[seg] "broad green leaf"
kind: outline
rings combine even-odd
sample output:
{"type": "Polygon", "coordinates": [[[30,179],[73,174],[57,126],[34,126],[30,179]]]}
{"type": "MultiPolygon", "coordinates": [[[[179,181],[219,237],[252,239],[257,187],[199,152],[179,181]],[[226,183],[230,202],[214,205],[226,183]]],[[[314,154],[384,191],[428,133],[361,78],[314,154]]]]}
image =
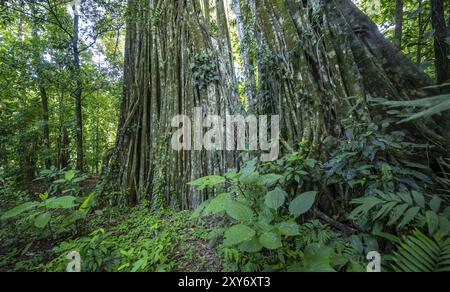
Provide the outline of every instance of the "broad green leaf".
{"type": "Polygon", "coordinates": [[[206,201],[204,202],[198,207],[197,208],[192,214],[191,217],[191,219],[195,219],[199,218],[202,213],[207,206],[209,205],[210,201],[206,201]]]}
{"type": "Polygon", "coordinates": [[[296,236],[300,234],[300,226],[296,223],[292,221],[288,221],[290,222],[284,222],[280,223],[276,226],[281,234],[287,236],[296,236]]]}
{"type": "Polygon", "coordinates": [[[435,233],[439,226],[439,217],[435,212],[429,211],[427,212],[426,213],[426,218],[429,231],[430,234],[433,235],[435,233]]]}
{"type": "Polygon", "coordinates": [[[35,208],[39,206],[40,205],[39,203],[31,202],[27,202],[12,209],[6,212],[2,215],[1,220],[6,220],[17,216],[25,212],[35,208]]]}
{"type": "Polygon", "coordinates": [[[245,222],[249,222],[253,220],[255,215],[251,208],[244,204],[233,200],[228,200],[226,201],[225,202],[225,209],[227,214],[232,218],[238,221],[245,222]]]}
{"type": "Polygon", "coordinates": [[[308,192],[301,195],[292,201],[289,207],[290,214],[297,218],[298,217],[306,213],[311,209],[314,204],[316,199],[317,193],[316,191],[311,191],[313,192],[308,192]]]}
{"type": "Polygon", "coordinates": [[[203,215],[206,216],[214,215],[225,211],[225,203],[232,200],[231,196],[229,193],[225,193],[217,196],[216,198],[212,199],[208,206],[206,206],[203,212],[203,215]]]}
{"type": "Polygon", "coordinates": [[[283,176],[281,175],[272,174],[268,174],[266,175],[262,175],[260,178],[260,185],[272,186],[273,185],[282,179],[283,179],[283,176]]]}
{"type": "Polygon", "coordinates": [[[276,189],[266,194],[265,203],[267,207],[277,210],[279,208],[284,204],[287,196],[286,192],[280,188],[276,188],[276,189]]]}
{"type": "Polygon", "coordinates": [[[69,170],[71,171],[67,171],[65,174],[65,181],[67,182],[71,182],[75,176],[76,174],[77,173],[73,170],[69,170]]]}
{"type": "Polygon", "coordinates": [[[87,213],[93,206],[94,205],[95,193],[96,192],[93,192],[86,198],[82,204],[79,209],[79,211],[87,213]]]}
{"type": "Polygon", "coordinates": [[[226,230],[224,235],[225,239],[224,242],[224,246],[229,247],[234,246],[243,242],[247,241],[251,239],[256,235],[256,231],[249,227],[245,225],[239,224],[241,225],[237,225],[233,226],[227,230],[226,230]]]}
{"type": "Polygon", "coordinates": [[[430,202],[430,207],[435,213],[439,213],[439,211],[441,207],[442,201],[443,200],[436,196],[434,196],[430,202]]]}
{"type": "Polygon", "coordinates": [[[414,200],[419,207],[424,208],[426,207],[426,204],[424,195],[421,193],[416,191],[412,191],[412,195],[414,199],[414,200]]]}
{"type": "Polygon", "coordinates": [[[244,252],[251,253],[255,253],[260,252],[263,248],[263,247],[259,241],[255,236],[254,238],[248,241],[244,242],[239,245],[239,249],[244,252]]]}
{"type": "Polygon", "coordinates": [[[398,224],[398,220],[404,215],[409,206],[408,204],[404,204],[399,206],[398,206],[395,208],[391,214],[390,219],[388,223],[388,225],[391,225],[398,224]]]}
{"type": "Polygon", "coordinates": [[[283,245],[281,241],[280,236],[273,232],[266,232],[260,236],[259,241],[262,245],[264,247],[270,250],[275,250],[282,247],[283,245]]]}
{"type": "Polygon", "coordinates": [[[333,251],[330,248],[322,246],[318,244],[311,244],[305,248],[304,255],[304,266],[302,270],[304,272],[336,272],[331,265],[331,260],[333,255],[333,251]]]}
{"type": "Polygon", "coordinates": [[[76,207],[77,205],[75,204],[76,198],[72,196],[66,196],[62,197],[49,199],[46,203],[47,208],[52,209],[68,209],[76,207]]]}
{"type": "Polygon", "coordinates": [[[399,229],[400,229],[404,227],[413,221],[416,217],[420,211],[420,207],[416,207],[409,209],[405,214],[405,215],[399,226],[398,225],[399,229]]]}
{"type": "Polygon", "coordinates": [[[439,219],[439,231],[442,237],[445,237],[449,235],[450,231],[450,221],[446,218],[442,216],[440,216],[439,219]]]}
{"type": "Polygon", "coordinates": [[[209,176],[201,178],[189,183],[189,185],[194,186],[195,186],[199,189],[197,190],[203,190],[209,187],[212,187],[225,183],[226,179],[224,177],[220,176],[209,176]]]}
{"type": "Polygon", "coordinates": [[[261,222],[265,222],[263,223],[270,224],[274,219],[274,217],[271,210],[267,207],[264,207],[259,213],[258,220],[261,222]]]}
{"type": "Polygon", "coordinates": [[[63,222],[62,223],[63,227],[67,228],[68,227],[78,221],[81,220],[85,219],[87,215],[87,213],[79,210],[76,210],[64,218],[63,222]]]}
{"type": "Polygon", "coordinates": [[[40,214],[40,215],[36,217],[34,224],[37,228],[42,229],[46,227],[50,221],[51,217],[51,213],[49,212],[45,212],[47,213],[40,214]]]}

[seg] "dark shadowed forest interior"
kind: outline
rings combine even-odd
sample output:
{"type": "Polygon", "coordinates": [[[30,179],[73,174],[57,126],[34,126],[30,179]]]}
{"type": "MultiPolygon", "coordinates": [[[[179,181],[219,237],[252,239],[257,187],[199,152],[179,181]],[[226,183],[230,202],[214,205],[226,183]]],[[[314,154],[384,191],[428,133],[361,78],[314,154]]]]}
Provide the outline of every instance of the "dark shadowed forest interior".
{"type": "Polygon", "coordinates": [[[0,271],[91,272],[450,272],[450,0],[15,0],[0,0],[0,271]]]}

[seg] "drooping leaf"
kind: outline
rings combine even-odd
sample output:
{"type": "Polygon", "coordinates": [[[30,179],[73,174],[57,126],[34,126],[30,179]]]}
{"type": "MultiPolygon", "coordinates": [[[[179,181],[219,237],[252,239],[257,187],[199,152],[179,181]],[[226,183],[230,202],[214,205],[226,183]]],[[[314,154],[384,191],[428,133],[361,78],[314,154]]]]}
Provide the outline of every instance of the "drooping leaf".
{"type": "Polygon", "coordinates": [[[231,201],[231,194],[227,193],[225,193],[219,195],[215,198],[211,200],[211,201],[205,208],[202,215],[207,216],[214,215],[225,211],[225,205],[227,201],[231,201]]]}
{"type": "Polygon", "coordinates": [[[289,207],[290,214],[297,218],[298,217],[306,213],[311,209],[315,202],[317,194],[317,192],[313,191],[312,192],[308,192],[301,195],[294,199],[291,203],[289,207]]]}
{"type": "Polygon", "coordinates": [[[243,242],[247,241],[251,239],[256,235],[256,231],[249,227],[245,225],[239,224],[241,225],[235,225],[225,231],[224,238],[225,236],[224,245],[224,246],[229,247],[234,246],[243,242]]]}
{"type": "Polygon", "coordinates": [[[93,192],[85,199],[79,209],[79,211],[87,213],[90,209],[94,206],[95,192],[93,192]]]}
{"type": "Polygon", "coordinates": [[[77,206],[75,203],[76,199],[76,197],[70,196],[63,196],[65,197],[53,198],[49,199],[46,203],[47,208],[52,209],[69,209],[73,208],[77,206]]]}
{"type": "Polygon", "coordinates": [[[232,200],[229,200],[225,201],[225,209],[227,214],[232,218],[238,221],[245,222],[249,222],[253,220],[255,216],[255,215],[252,209],[243,203],[232,200]]]}
{"type": "Polygon", "coordinates": [[[413,221],[416,217],[420,211],[420,207],[413,207],[415,208],[410,208],[406,213],[398,227],[400,229],[404,227],[413,221]]]}
{"type": "Polygon", "coordinates": [[[270,250],[275,250],[282,247],[283,245],[280,236],[273,232],[266,232],[260,236],[259,241],[262,245],[264,247],[270,250]]]}
{"type": "Polygon", "coordinates": [[[37,228],[42,229],[46,227],[50,221],[51,217],[51,213],[49,212],[45,212],[47,213],[40,214],[40,215],[36,217],[34,224],[37,228]]]}
{"type": "Polygon", "coordinates": [[[25,212],[35,208],[40,205],[39,203],[31,202],[27,202],[12,209],[6,212],[1,216],[1,220],[6,220],[11,218],[16,217],[21,214],[25,212]]]}
{"type": "Polygon", "coordinates": [[[71,182],[75,176],[76,174],[77,173],[73,170],[69,170],[71,171],[67,171],[65,174],[65,178],[64,178],[66,182],[71,182]]]}

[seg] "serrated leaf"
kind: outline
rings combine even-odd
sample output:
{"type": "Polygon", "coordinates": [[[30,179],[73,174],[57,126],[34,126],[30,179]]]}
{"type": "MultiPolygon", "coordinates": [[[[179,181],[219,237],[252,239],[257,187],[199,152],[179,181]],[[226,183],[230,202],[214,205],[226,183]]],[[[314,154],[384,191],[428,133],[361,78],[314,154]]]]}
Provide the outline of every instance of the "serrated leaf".
{"type": "Polygon", "coordinates": [[[282,247],[283,245],[280,238],[276,233],[272,232],[268,232],[263,234],[262,234],[259,239],[259,241],[262,245],[264,247],[270,250],[274,250],[282,247]]]}
{"type": "Polygon", "coordinates": [[[276,226],[278,229],[281,235],[290,236],[296,236],[300,234],[300,226],[296,223],[292,221],[288,221],[290,222],[284,222],[280,223],[276,226]]]}
{"type": "Polygon", "coordinates": [[[245,225],[239,224],[241,225],[237,225],[233,226],[227,230],[226,230],[224,235],[225,239],[224,242],[224,246],[229,247],[236,245],[249,240],[253,238],[256,234],[256,231],[249,227],[245,225]]]}
{"type": "Polygon", "coordinates": [[[284,205],[287,195],[285,191],[280,188],[276,188],[276,189],[266,194],[265,202],[266,206],[270,208],[275,210],[279,209],[282,205],[284,205]]]}
{"type": "Polygon", "coordinates": [[[232,218],[238,221],[245,222],[249,222],[253,220],[255,215],[252,209],[246,205],[242,203],[231,200],[227,200],[225,203],[225,209],[227,214],[232,218]]]}
{"type": "Polygon", "coordinates": [[[248,241],[244,242],[239,245],[239,249],[244,252],[251,253],[256,253],[260,252],[263,248],[263,247],[259,241],[255,236],[254,238],[248,241]]]}
{"type": "Polygon", "coordinates": [[[206,216],[214,215],[225,211],[225,205],[227,201],[231,201],[231,195],[228,193],[219,194],[216,198],[212,199],[208,206],[206,206],[203,212],[203,215],[206,216]]]}
{"type": "Polygon", "coordinates": [[[226,179],[224,177],[220,176],[208,176],[196,180],[187,184],[194,186],[198,188],[198,190],[203,190],[209,187],[212,187],[225,183],[226,179]]]}

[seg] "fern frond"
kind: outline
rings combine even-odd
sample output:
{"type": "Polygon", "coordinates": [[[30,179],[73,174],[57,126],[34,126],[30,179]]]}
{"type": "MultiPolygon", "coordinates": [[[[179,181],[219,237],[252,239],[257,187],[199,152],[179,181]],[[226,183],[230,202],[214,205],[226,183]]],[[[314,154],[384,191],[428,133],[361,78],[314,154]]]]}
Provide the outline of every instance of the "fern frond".
{"type": "Polygon", "coordinates": [[[416,231],[414,234],[404,238],[393,257],[393,269],[398,272],[450,272],[450,239],[444,240],[446,241],[433,239],[426,236],[421,231],[416,231]]]}

